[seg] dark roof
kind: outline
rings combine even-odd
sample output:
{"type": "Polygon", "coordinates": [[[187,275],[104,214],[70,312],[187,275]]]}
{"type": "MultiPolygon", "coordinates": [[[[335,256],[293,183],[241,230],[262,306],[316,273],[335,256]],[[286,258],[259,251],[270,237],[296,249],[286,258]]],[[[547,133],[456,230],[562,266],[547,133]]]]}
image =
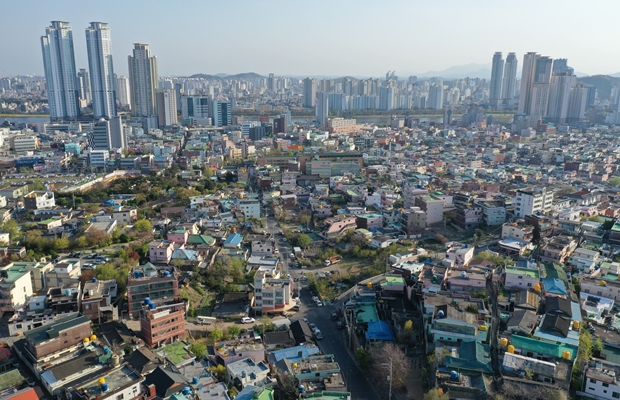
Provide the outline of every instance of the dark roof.
{"type": "Polygon", "coordinates": [[[263,341],[266,345],[273,344],[295,344],[295,339],[291,330],[283,331],[268,332],[264,333],[263,337],[263,341]]]}
{"type": "Polygon", "coordinates": [[[513,314],[511,318],[508,320],[507,325],[509,327],[518,326],[523,329],[530,332],[535,328],[537,320],[537,316],[535,312],[531,310],[527,309],[516,309],[513,314]]]}
{"type": "Polygon", "coordinates": [[[570,324],[571,323],[570,319],[565,318],[558,315],[551,315],[547,314],[545,317],[543,322],[540,327],[540,330],[544,332],[561,336],[565,337],[568,335],[570,324]]]}
{"type": "Polygon", "coordinates": [[[143,347],[134,351],[123,359],[140,374],[143,374],[156,368],[159,363],[159,360],[157,354],[147,348],[143,347]]]}
{"type": "Polygon", "coordinates": [[[248,293],[242,292],[235,292],[231,293],[227,293],[223,296],[222,303],[242,302],[246,300],[249,301],[249,297],[248,293]]]}
{"type": "Polygon", "coordinates": [[[55,378],[59,381],[86,369],[100,364],[99,357],[96,352],[92,351],[78,357],[49,368],[49,369],[53,374],[55,378]]]}
{"type": "Polygon", "coordinates": [[[99,335],[104,336],[110,346],[115,344],[119,346],[125,344],[125,340],[118,331],[114,325],[114,322],[106,322],[108,323],[101,324],[99,330],[99,335]]]}
{"type": "Polygon", "coordinates": [[[23,334],[35,345],[41,342],[58,337],[60,332],[80,325],[86,323],[90,325],[91,321],[82,314],[78,314],[77,316],[62,318],[51,324],[45,325],[26,332],[23,334]]]}
{"type": "Polygon", "coordinates": [[[302,320],[298,320],[291,323],[290,325],[290,329],[292,333],[295,340],[295,344],[298,345],[308,342],[312,342],[313,335],[312,331],[306,322],[302,320]]]}
{"type": "Polygon", "coordinates": [[[157,395],[165,398],[181,391],[186,386],[187,382],[184,376],[158,366],[157,368],[145,377],[144,385],[155,384],[157,395]]]}
{"type": "Polygon", "coordinates": [[[546,296],[545,299],[545,310],[546,314],[556,315],[560,315],[568,317],[572,317],[572,313],[571,304],[570,300],[558,297],[552,296],[546,296]]]}

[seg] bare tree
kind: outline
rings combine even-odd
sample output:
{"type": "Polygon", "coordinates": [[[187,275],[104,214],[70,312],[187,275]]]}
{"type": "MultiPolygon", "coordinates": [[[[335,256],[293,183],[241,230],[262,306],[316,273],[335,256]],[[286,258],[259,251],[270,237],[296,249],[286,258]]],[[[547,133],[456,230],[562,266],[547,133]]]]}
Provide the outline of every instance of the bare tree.
{"type": "Polygon", "coordinates": [[[392,388],[404,387],[410,367],[410,361],[402,350],[395,343],[387,343],[382,346],[378,346],[371,348],[370,352],[371,356],[371,373],[376,383],[383,388],[387,388],[389,384],[387,377],[390,373],[389,367],[390,361],[392,365],[392,388]]]}

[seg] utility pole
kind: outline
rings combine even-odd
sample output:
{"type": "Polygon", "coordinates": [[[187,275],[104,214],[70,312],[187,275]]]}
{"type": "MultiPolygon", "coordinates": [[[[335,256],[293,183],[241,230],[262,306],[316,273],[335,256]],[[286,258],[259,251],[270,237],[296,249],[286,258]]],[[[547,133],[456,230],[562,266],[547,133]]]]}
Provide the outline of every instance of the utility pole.
{"type": "Polygon", "coordinates": [[[391,400],[392,394],[392,373],[393,361],[391,357],[388,359],[390,360],[389,364],[387,363],[382,363],[382,367],[386,368],[386,370],[389,366],[390,372],[387,378],[389,382],[389,395],[388,400],[391,400]]]}

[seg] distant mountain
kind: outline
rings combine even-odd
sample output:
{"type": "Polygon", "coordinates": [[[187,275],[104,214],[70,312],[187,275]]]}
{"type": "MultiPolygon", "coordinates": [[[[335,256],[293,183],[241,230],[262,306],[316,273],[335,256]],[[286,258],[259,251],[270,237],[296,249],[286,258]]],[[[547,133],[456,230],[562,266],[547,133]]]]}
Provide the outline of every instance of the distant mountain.
{"type": "Polygon", "coordinates": [[[440,77],[446,79],[458,79],[467,77],[474,78],[484,78],[489,79],[491,75],[491,64],[483,64],[471,63],[471,64],[455,66],[446,69],[442,71],[430,71],[419,74],[409,74],[411,75],[415,75],[419,78],[440,77]]]}
{"type": "Polygon", "coordinates": [[[614,77],[620,77],[620,72],[618,73],[617,73],[609,75],[609,76],[614,77]]]}
{"type": "Polygon", "coordinates": [[[601,99],[609,99],[610,97],[612,86],[620,87],[620,77],[616,77],[607,75],[593,75],[595,76],[582,77],[577,79],[578,83],[581,83],[596,86],[598,94],[601,99]]]}
{"type": "Polygon", "coordinates": [[[263,78],[263,76],[252,72],[247,73],[242,73],[233,75],[229,75],[221,73],[215,75],[203,74],[195,74],[188,77],[189,78],[203,79],[210,80],[233,79],[238,79],[242,80],[243,79],[248,80],[252,79],[263,78]]]}

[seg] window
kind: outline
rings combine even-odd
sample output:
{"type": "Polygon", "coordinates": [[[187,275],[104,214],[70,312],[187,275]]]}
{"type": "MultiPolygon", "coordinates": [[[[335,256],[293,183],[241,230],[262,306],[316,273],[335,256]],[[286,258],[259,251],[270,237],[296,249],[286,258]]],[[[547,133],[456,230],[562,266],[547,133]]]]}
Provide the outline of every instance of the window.
{"type": "Polygon", "coordinates": [[[117,397],[117,400],[122,400],[124,399],[124,395],[123,394],[119,394],[117,397]]]}
{"type": "Polygon", "coordinates": [[[84,309],[88,310],[92,309],[92,305],[90,304],[85,304],[84,307],[84,309]]]}
{"type": "Polygon", "coordinates": [[[602,386],[605,387],[609,387],[609,384],[607,383],[602,383],[602,386]]]}
{"type": "Polygon", "coordinates": [[[612,392],[612,398],[616,398],[620,399],[620,393],[618,392],[612,392]]]}

